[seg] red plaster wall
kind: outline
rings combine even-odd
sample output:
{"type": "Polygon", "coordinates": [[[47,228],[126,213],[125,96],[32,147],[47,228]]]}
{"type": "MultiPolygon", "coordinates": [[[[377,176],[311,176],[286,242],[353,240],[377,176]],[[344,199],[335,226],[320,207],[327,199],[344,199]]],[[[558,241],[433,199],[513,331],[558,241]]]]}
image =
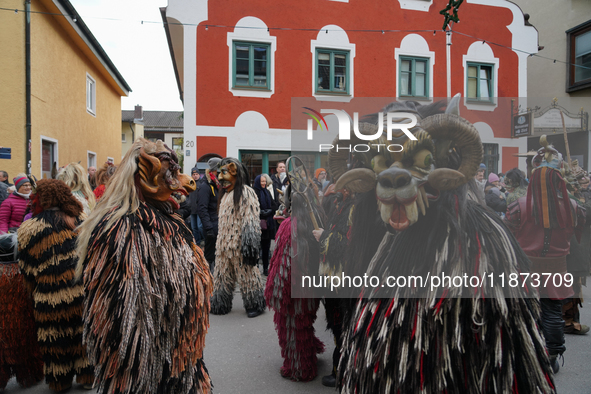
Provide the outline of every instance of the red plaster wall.
{"type": "MultiPolygon", "coordinates": [[[[232,126],[239,115],[248,110],[260,112],[268,120],[270,128],[290,129],[291,97],[312,97],[312,64],[311,41],[317,38],[317,31],[300,31],[270,30],[271,35],[277,37],[277,49],[275,53],[275,93],[270,99],[235,97],[228,90],[229,82],[227,33],[234,28],[216,27],[211,25],[235,26],[244,16],[257,17],[270,27],[281,27],[319,29],[328,24],[335,24],[347,31],[349,42],[356,45],[356,55],[354,59],[354,97],[395,97],[397,77],[394,51],[409,32],[354,32],[355,29],[390,30],[430,30],[418,33],[429,43],[430,50],[435,52],[435,66],[433,74],[434,97],[446,97],[446,38],[441,29],[444,18],[437,12],[447,5],[447,0],[435,0],[429,12],[401,10],[399,2],[394,0],[374,0],[370,2],[352,0],[348,3],[319,0],[304,0],[295,2],[290,0],[246,0],[239,2],[228,0],[209,1],[208,19],[197,27],[197,125],[232,126]]],[[[461,23],[455,24],[454,30],[510,47],[512,38],[507,26],[514,20],[511,11],[505,8],[476,5],[464,2],[459,12],[461,23]]],[[[496,58],[500,59],[498,74],[498,96],[517,97],[518,57],[511,50],[490,44],[496,58]]],[[[455,33],[452,39],[452,95],[458,92],[463,94],[465,78],[462,57],[476,39],[455,33]]],[[[498,116],[502,109],[502,104],[493,112],[478,111],[478,119],[471,119],[465,110],[462,114],[469,120],[487,122],[498,137],[510,137],[510,116],[498,116]]]]}

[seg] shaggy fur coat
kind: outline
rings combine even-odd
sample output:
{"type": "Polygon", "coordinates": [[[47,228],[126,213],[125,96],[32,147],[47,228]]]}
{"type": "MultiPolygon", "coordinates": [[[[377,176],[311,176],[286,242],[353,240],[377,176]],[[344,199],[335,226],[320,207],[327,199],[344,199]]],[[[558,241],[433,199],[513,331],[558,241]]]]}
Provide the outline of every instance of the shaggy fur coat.
{"type": "Polygon", "coordinates": [[[212,384],[203,360],[205,337],[209,324],[209,302],[212,286],[211,275],[201,250],[195,245],[191,231],[177,214],[169,215],[142,202],[139,209],[120,218],[110,227],[105,226],[113,213],[106,215],[93,230],[85,263],[84,280],[87,291],[84,334],[90,358],[95,365],[99,393],[175,394],[210,393],[212,384]]]}
{"type": "MultiPolygon", "coordinates": [[[[81,282],[75,279],[75,271],[77,260],[75,253],[76,237],[72,224],[79,225],[81,220],[65,214],[63,210],[46,209],[22,224],[18,231],[20,259],[19,264],[24,276],[26,284],[33,297],[35,320],[37,324],[37,335],[44,363],[44,372],[50,388],[55,391],[61,391],[71,386],[73,375],[77,376],[76,381],[81,384],[92,384],[94,380],[93,368],[88,359],[85,348],[82,343],[82,333],[83,329],[82,314],[84,298],[84,289],[81,282]]],[[[78,214],[83,208],[79,206],[78,214]]]]}
{"type": "Polygon", "coordinates": [[[248,186],[243,186],[244,188],[238,209],[235,208],[233,200],[234,191],[225,194],[222,198],[219,208],[219,231],[216,244],[216,260],[214,273],[215,283],[214,293],[211,302],[211,312],[219,316],[231,312],[233,293],[237,281],[240,286],[245,309],[263,311],[265,307],[263,279],[256,264],[259,255],[261,231],[260,226],[260,208],[258,199],[253,189],[248,186]]]}

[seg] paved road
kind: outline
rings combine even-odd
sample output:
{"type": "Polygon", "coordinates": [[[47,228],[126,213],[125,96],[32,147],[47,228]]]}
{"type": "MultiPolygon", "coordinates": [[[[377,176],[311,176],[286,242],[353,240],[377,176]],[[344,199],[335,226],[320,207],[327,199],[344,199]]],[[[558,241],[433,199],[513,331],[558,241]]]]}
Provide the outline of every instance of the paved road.
{"type": "MultiPolygon", "coordinates": [[[[211,326],[206,340],[205,361],[210,372],[215,387],[213,392],[224,394],[256,394],[333,393],[335,390],[321,386],[321,377],[329,373],[331,368],[331,356],[334,346],[330,333],[325,330],[324,308],[320,307],[318,319],[315,326],[319,337],[327,346],[327,351],[319,356],[319,376],[314,381],[305,383],[290,381],[281,377],[279,371],[282,361],[272,318],[273,314],[269,311],[254,319],[247,318],[243,308],[240,293],[235,293],[233,312],[224,316],[211,316],[211,326]]],[[[561,394],[591,394],[591,364],[590,360],[591,342],[591,335],[581,336],[567,335],[567,350],[565,354],[564,363],[556,377],[557,390],[561,394]]],[[[3,394],[22,393],[47,393],[51,392],[44,383],[28,389],[20,389],[13,378],[3,394]]],[[[591,324],[591,287],[583,289],[586,297],[585,306],[581,311],[582,323],[591,324]]],[[[90,393],[80,387],[75,387],[68,393],[90,393]]]]}

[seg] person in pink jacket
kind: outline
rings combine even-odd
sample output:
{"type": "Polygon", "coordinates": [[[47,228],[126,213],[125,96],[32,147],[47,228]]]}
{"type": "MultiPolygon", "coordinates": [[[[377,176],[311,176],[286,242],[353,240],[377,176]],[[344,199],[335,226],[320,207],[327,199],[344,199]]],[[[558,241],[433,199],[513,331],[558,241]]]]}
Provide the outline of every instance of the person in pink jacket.
{"type": "Polygon", "coordinates": [[[2,203],[0,206],[0,233],[6,233],[10,230],[16,230],[21,224],[23,220],[29,200],[29,198],[31,191],[31,184],[28,177],[24,174],[19,174],[13,179],[16,191],[8,196],[2,203]]]}

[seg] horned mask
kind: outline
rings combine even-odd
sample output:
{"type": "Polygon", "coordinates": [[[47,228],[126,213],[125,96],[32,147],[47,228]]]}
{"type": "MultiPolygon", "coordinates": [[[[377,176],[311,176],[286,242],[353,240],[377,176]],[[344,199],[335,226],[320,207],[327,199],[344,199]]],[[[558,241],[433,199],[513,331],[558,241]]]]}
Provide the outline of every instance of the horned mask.
{"type": "MultiPolygon", "coordinates": [[[[436,114],[421,119],[420,111],[415,112],[419,121],[411,131],[418,140],[411,140],[404,136],[398,136],[398,142],[404,147],[400,152],[378,151],[373,147],[371,151],[362,153],[362,157],[356,159],[366,168],[357,168],[346,171],[349,152],[343,149],[338,149],[338,137],[333,143],[333,148],[329,153],[329,167],[332,174],[337,178],[336,189],[345,189],[357,193],[375,190],[382,221],[387,225],[389,231],[403,231],[418,221],[429,207],[429,202],[437,199],[440,192],[456,189],[474,177],[482,159],[483,151],[481,142],[478,132],[470,122],[458,116],[459,95],[450,102],[445,113],[436,114]]],[[[378,128],[376,124],[363,123],[359,125],[362,134],[375,135],[378,128]]],[[[370,146],[384,146],[390,143],[384,134],[379,138],[371,142],[370,146]]],[[[399,112],[410,112],[404,103],[398,103],[399,112]]],[[[363,143],[360,139],[346,143],[363,143]]]]}

